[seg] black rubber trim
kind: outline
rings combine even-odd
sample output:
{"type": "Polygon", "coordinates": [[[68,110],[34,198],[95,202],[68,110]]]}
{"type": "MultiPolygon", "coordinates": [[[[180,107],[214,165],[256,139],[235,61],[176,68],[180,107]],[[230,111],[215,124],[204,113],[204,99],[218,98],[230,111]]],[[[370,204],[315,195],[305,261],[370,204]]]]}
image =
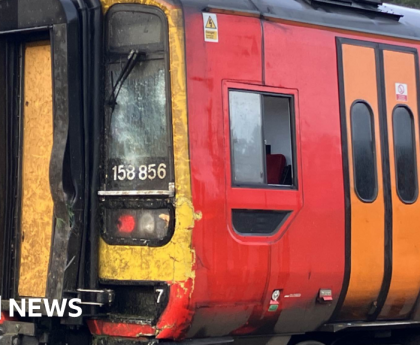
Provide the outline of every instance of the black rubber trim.
{"type": "Polygon", "coordinates": [[[346,117],[346,109],[344,83],[343,55],[342,48],[343,40],[340,38],[336,38],[337,52],[338,80],[340,116],[341,134],[342,158],[343,170],[344,194],[345,214],[345,262],[343,283],[340,295],[335,309],[331,317],[331,320],[337,320],[344,302],[348,290],[351,272],[351,211],[350,188],[349,166],[348,155],[348,143],[346,117]]]}
{"type": "Polygon", "coordinates": [[[384,76],[383,58],[383,54],[378,45],[375,45],[376,65],[378,92],[378,104],[381,139],[382,164],[383,174],[383,181],[385,216],[385,241],[384,274],[383,280],[380,292],[377,300],[376,307],[373,312],[369,317],[370,321],[376,320],[386,300],[391,282],[392,274],[392,226],[393,220],[392,197],[390,181],[389,145],[388,134],[388,128],[386,106],[386,100],[384,76]]]}

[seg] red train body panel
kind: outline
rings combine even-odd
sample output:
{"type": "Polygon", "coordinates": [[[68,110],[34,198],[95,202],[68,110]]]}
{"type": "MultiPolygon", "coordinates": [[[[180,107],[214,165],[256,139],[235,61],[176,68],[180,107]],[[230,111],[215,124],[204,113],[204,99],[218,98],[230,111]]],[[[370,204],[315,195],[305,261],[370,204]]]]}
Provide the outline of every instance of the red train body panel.
{"type": "Polygon", "coordinates": [[[196,225],[193,234],[193,246],[196,252],[196,279],[190,307],[196,310],[187,336],[198,336],[258,333],[297,333],[313,331],[331,319],[344,285],[345,269],[345,213],[338,74],[336,37],[340,37],[371,42],[390,43],[418,49],[420,45],[349,32],[337,32],[331,29],[303,25],[296,23],[261,21],[257,18],[227,14],[217,14],[219,29],[219,43],[206,43],[203,38],[203,19],[201,13],[187,7],[185,11],[186,35],[189,128],[192,177],[193,204],[204,216],[196,225]],[[259,190],[255,188],[234,188],[231,183],[231,162],[229,142],[228,88],[291,94],[295,95],[296,137],[299,191],[279,190],[259,190]],[[247,209],[292,210],[292,215],[277,234],[269,237],[240,236],[232,230],[231,210],[235,208],[247,209]],[[281,289],[280,306],[276,312],[268,311],[272,291],[281,289]],[[316,302],[320,289],[332,289],[333,302],[325,304],[316,302]]]}
{"type": "Polygon", "coordinates": [[[193,302],[198,309],[198,314],[212,319],[216,330],[231,324],[228,334],[245,328],[255,330],[268,324],[282,332],[302,332],[307,327],[316,327],[329,319],[334,306],[316,305],[316,298],[320,288],[331,288],[337,301],[341,290],[344,271],[344,200],[341,164],[340,129],[336,66],[335,36],[320,30],[306,29],[282,24],[264,23],[264,45],[262,41],[262,26],[258,19],[218,14],[220,42],[211,46],[203,41],[203,33],[198,28],[202,26],[201,13],[187,14],[187,51],[190,141],[193,195],[195,207],[203,213],[203,219],[196,224],[193,241],[197,256],[197,283],[193,295],[193,302]],[[226,104],[227,100],[226,83],[236,83],[241,87],[259,90],[267,88],[278,93],[291,92],[297,95],[297,102],[299,182],[300,191],[237,189],[231,187],[229,150],[226,137],[227,113],[226,104]],[[293,219],[271,238],[238,238],[233,233],[229,214],[232,208],[281,209],[294,210],[293,219]],[[283,296],[294,295],[299,297],[282,298],[280,308],[274,315],[268,311],[271,292],[276,289],[280,289],[283,296]],[[226,311],[226,318],[215,317],[222,306],[226,311]],[[248,303],[236,306],[238,300],[248,303]],[[204,134],[199,128],[209,128],[204,134]]]}

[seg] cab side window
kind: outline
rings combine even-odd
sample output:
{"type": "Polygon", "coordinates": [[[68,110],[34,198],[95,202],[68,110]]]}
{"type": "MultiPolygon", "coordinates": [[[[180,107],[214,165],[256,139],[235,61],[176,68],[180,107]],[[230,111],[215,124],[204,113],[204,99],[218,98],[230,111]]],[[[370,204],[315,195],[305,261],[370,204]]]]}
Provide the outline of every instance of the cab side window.
{"type": "Polygon", "coordinates": [[[293,96],[287,95],[270,94],[236,90],[229,90],[230,131],[232,166],[232,185],[237,186],[255,186],[259,187],[278,186],[297,187],[296,175],[294,125],[294,110],[293,96]]]}

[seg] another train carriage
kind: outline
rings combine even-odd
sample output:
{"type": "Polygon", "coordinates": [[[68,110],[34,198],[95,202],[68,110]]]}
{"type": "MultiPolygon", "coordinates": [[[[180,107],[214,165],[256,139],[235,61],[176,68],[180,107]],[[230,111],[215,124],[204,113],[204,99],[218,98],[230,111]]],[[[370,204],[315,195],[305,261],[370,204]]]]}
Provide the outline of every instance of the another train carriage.
{"type": "Polygon", "coordinates": [[[371,0],[0,0],[0,218],[2,319],[0,344],[167,344],[185,341],[189,344],[399,344],[404,345],[420,343],[420,215],[419,182],[420,166],[419,85],[420,12],[371,0]],[[49,319],[48,305],[57,300],[64,303],[76,297],[83,314],[73,318],[69,308],[49,319]],[[28,311],[35,305],[42,317],[9,317],[12,298],[28,311]]]}

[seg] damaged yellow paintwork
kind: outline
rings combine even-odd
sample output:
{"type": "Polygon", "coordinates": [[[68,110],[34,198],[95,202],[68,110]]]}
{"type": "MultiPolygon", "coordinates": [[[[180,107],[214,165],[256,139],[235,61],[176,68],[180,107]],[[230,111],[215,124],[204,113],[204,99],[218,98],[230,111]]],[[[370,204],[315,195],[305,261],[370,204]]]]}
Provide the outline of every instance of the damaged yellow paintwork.
{"type": "Polygon", "coordinates": [[[115,3],[135,3],[157,7],[164,11],[168,19],[170,51],[170,67],[172,102],[172,112],[174,151],[176,198],[176,223],[174,235],[170,242],[162,247],[155,247],[121,246],[109,245],[100,238],[99,249],[99,275],[101,279],[122,280],[138,280],[182,282],[195,277],[193,267],[195,259],[195,254],[192,248],[192,231],[195,221],[201,218],[201,214],[195,212],[192,204],[188,142],[188,133],[186,91],[184,32],[182,10],[171,1],[141,0],[101,0],[105,12],[115,3]]]}
{"type": "Polygon", "coordinates": [[[18,292],[20,296],[43,297],[45,296],[50,255],[53,220],[53,203],[50,192],[49,173],[50,158],[53,144],[53,112],[52,89],[51,52],[50,41],[35,43],[30,43],[25,46],[24,67],[24,95],[23,118],[22,194],[21,225],[22,231],[20,253],[20,266],[18,292]]]}

